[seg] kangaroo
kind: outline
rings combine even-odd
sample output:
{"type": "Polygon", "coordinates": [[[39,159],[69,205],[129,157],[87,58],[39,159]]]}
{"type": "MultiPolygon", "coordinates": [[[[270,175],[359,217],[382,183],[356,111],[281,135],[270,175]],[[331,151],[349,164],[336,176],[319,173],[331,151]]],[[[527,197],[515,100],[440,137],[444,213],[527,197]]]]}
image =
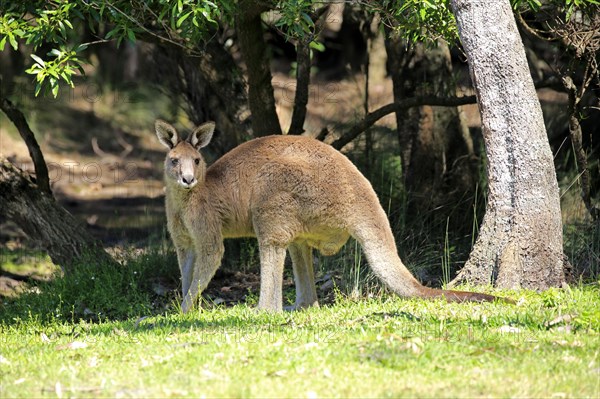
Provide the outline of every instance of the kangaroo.
{"type": "Polygon", "coordinates": [[[227,153],[208,168],[200,152],[211,140],[215,127],[213,122],[203,123],[183,140],[172,125],[157,119],[155,128],[159,141],[169,149],[165,161],[166,209],[169,232],[176,249],[182,282],[182,311],[187,312],[193,307],[220,265],[224,251],[223,238],[257,237],[260,259],[260,292],[258,308],[270,311],[282,311],[282,283],[286,249],[290,253],[296,290],[295,310],[318,305],[314,275],[312,250],[316,249],[326,256],[336,254],[351,236],[359,242],[373,271],[393,292],[402,297],[441,298],[451,302],[474,301],[492,301],[500,298],[485,294],[428,288],[419,283],[399,258],[389,221],[370,183],[345,156],[327,144],[308,137],[280,135],[259,138],[246,142],[227,153]]]}

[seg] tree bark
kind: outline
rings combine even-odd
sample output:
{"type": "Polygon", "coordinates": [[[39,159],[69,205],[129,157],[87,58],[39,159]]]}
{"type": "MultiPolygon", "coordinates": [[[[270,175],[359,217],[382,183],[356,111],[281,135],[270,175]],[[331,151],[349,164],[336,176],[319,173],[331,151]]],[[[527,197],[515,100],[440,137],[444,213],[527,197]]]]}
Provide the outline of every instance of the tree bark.
{"type": "Polygon", "coordinates": [[[36,181],[40,190],[51,196],[52,194],[47,166],[42,152],[36,139],[35,136],[23,114],[11,101],[3,97],[0,97],[0,108],[7,116],[16,127],[21,137],[24,141],[28,149],[29,153],[34,165],[36,176],[36,181]]]}
{"type": "Polygon", "coordinates": [[[57,203],[51,195],[42,191],[17,168],[5,158],[0,158],[0,204],[0,215],[16,223],[28,236],[45,250],[55,264],[60,265],[65,273],[71,272],[75,264],[82,260],[92,262],[100,266],[113,266],[118,264],[105,252],[100,243],[91,236],[80,222],[57,203]]]}
{"type": "Polygon", "coordinates": [[[238,40],[243,58],[247,68],[248,88],[248,97],[249,105],[252,116],[252,126],[255,136],[262,136],[282,133],[275,107],[275,99],[271,81],[270,60],[267,54],[261,17],[261,13],[269,10],[258,2],[251,0],[240,0],[236,22],[236,28],[238,40]]]}
{"type": "Polygon", "coordinates": [[[566,262],[563,253],[563,238],[558,185],[551,152],[539,102],[529,70],[522,42],[518,32],[509,0],[483,2],[472,0],[452,0],[451,4],[456,18],[462,44],[467,57],[471,76],[476,92],[483,125],[483,134],[488,162],[488,199],[485,216],[476,242],[469,259],[451,285],[467,281],[476,284],[492,284],[501,288],[524,288],[540,290],[565,283],[566,262]]]}

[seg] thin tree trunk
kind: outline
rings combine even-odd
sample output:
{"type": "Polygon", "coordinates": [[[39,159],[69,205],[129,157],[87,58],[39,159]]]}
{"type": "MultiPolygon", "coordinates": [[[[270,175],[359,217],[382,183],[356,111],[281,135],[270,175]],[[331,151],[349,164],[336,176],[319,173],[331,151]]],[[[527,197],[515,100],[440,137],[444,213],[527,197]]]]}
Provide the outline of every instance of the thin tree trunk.
{"type": "Polygon", "coordinates": [[[54,263],[61,266],[66,273],[72,270],[77,261],[85,260],[101,266],[113,266],[117,264],[103,249],[100,243],[91,236],[79,221],[57,203],[51,195],[42,191],[26,177],[24,173],[5,158],[0,158],[0,211],[0,215],[16,223],[32,240],[40,245],[48,254],[54,263]]]}
{"type": "Polygon", "coordinates": [[[268,10],[256,1],[250,0],[240,0],[236,23],[237,36],[243,58],[247,68],[248,86],[248,98],[250,110],[252,114],[252,125],[255,137],[282,133],[275,107],[275,103],[269,59],[267,54],[261,18],[261,13],[268,10]]]}
{"type": "Polygon", "coordinates": [[[3,97],[0,97],[0,108],[7,116],[16,127],[20,135],[24,141],[28,149],[29,153],[34,165],[36,177],[36,182],[40,190],[52,197],[52,192],[50,186],[49,176],[47,166],[43,154],[35,137],[35,136],[23,114],[11,101],[3,97]]]}
{"type": "Polygon", "coordinates": [[[467,56],[471,76],[476,92],[483,125],[483,134],[488,162],[487,170],[489,191],[486,212],[480,232],[469,259],[452,284],[468,281],[477,284],[493,284],[502,288],[515,288],[542,289],[563,284],[565,280],[566,263],[563,254],[562,226],[558,186],[551,152],[539,102],[529,70],[522,42],[518,32],[509,0],[483,2],[472,0],[452,0],[451,4],[456,18],[463,47],[467,56]]]}
{"type": "MultiPolygon", "coordinates": [[[[600,217],[600,210],[592,205],[591,188],[591,179],[587,156],[586,152],[583,146],[583,135],[578,116],[578,106],[583,94],[579,94],[571,76],[563,76],[562,80],[569,97],[569,105],[568,109],[569,119],[569,133],[577,163],[577,167],[580,177],[580,181],[581,197],[588,211],[593,219],[596,220],[600,217]]],[[[585,88],[581,90],[584,92],[585,88]]]]}
{"type": "Polygon", "coordinates": [[[302,40],[299,40],[296,46],[297,56],[296,60],[297,64],[296,88],[292,118],[288,134],[297,135],[304,133],[304,124],[306,116],[309,93],[310,73],[311,66],[310,51],[308,43],[302,40]]]}

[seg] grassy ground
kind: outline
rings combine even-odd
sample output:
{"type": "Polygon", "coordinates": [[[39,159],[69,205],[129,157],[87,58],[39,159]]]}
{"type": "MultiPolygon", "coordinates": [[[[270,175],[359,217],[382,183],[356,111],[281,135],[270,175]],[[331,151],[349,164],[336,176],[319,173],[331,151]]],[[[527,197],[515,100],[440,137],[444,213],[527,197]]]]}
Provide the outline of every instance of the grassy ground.
{"type": "MultiPolygon", "coordinates": [[[[323,295],[335,300],[319,309],[275,315],[256,312],[251,305],[256,302],[256,281],[241,277],[238,286],[223,284],[214,290],[213,300],[228,300],[225,294],[236,289],[246,292],[245,303],[230,307],[210,305],[192,315],[181,315],[172,293],[178,283],[178,271],[172,254],[148,253],[149,241],[160,241],[164,230],[161,178],[160,166],[164,153],[151,130],[155,116],[166,116],[167,101],[153,92],[139,91],[127,96],[127,101],[114,101],[115,96],[106,94],[92,104],[77,89],[72,97],[54,102],[24,103],[48,161],[53,164],[54,190],[67,207],[94,228],[95,234],[121,246],[139,240],[146,253],[133,256],[125,254],[124,268],[105,271],[83,264],[74,275],[50,281],[33,278],[25,283],[19,297],[0,299],[0,398],[27,397],[400,397],[600,397],[600,286],[596,283],[538,294],[533,292],[503,293],[520,301],[516,306],[497,304],[448,304],[441,302],[405,301],[368,289],[372,282],[357,247],[350,246],[344,258],[318,263],[320,276],[333,275],[327,282],[345,284],[341,291],[356,294],[352,300],[340,293],[323,295]],[[100,167],[99,179],[87,177],[88,166],[100,167]],[[136,149],[122,156],[124,148],[115,136],[136,149]],[[93,148],[92,138],[96,139],[106,158],[93,148]]],[[[600,236],[597,225],[576,222],[584,211],[572,176],[560,183],[567,190],[562,199],[565,222],[565,249],[577,270],[589,281],[598,281],[600,236]]],[[[401,233],[400,252],[422,281],[437,280],[424,270],[462,261],[452,246],[431,239],[437,234],[454,245],[458,238],[444,236],[447,226],[422,226],[423,233],[399,222],[394,230],[401,233]]],[[[348,89],[362,84],[349,83],[337,93],[324,86],[322,101],[335,93],[336,105],[327,107],[312,99],[307,126],[316,131],[363,106],[342,96],[361,100],[361,93],[348,89]]],[[[0,247],[0,267],[7,272],[33,277],[51,268],[47,256],[0,247]]],[[[397,156],[370,170],[389,215],[399,208],[393,176],[399,176],[397,156]]],[[[13,128],[0,117],[0,151],[25,164],[29,156],[13,128]]],[[[242,249],[239,257],[251,265],[256,263],[255,245],[242,249]]],[[[390,84],[380,99],[372,92],[372,108],[390,101],[390,84]]],[[[182,123],[178,112],[167,118],[182,123]]],[[[291,103],[283,101],[281,107],[291,109],[291,103]]],[[[334,124],[333,131],[343,130],[343,126],[334,124]]],[[[294,298],[289,289],[284,297],[294,298]]]]}
{"type": "Polygon", "coordinates": [[[334,304],[301,312],[278,314],[261,313],[246,305],[212,308],[185,315],[175,310],[144,318],[144,313],[123,320],[91,322],[70,320],[60,315],[39,314],[34,307],[28,313],[3,319],[0,325],[0,397],[17,397],[391,397],[598,397],[600,393],[600,289],[597,283],[568,290],[551,290],[541,294],[529,292],[503,293],[519,300],[516,306],[500,304],[452,304],[400,299],[384,295],[354,300],[338,295],[334,304]]]}

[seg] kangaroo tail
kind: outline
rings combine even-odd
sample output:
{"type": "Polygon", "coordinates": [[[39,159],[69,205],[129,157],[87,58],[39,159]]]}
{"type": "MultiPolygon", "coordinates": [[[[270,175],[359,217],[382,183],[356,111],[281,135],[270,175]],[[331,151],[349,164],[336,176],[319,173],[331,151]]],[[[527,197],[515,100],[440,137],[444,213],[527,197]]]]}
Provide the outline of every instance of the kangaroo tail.
{"type": "Polygon", "coordinates": [[[448,302],[492,302],[497,301],[511,304],[515,304],[514,300],[507,298],[499,297],[492,295],[481,293],[461,291],[448,290],[436,289],[422,286],[421,295],[417,295],[422,298],[429,299],[441,298],[446,300],[448,302]]]}
{"type": "MultiPolygon", "coordinates": [[[[512,300],[481,293],[436,289],[423,286],[410,272],[405,266],[398,255],[393,235],[388,223],[365,223],[352,234],[360,243],[372,269],[379,278],[395,293],[400,296],[409,298],[414,297],[428,299],[442,298],[449,302],[486,302],[501,301],[514,304],[512,300]]],[[[387,222],[387,218],[378,220],[387,222]]]]}

